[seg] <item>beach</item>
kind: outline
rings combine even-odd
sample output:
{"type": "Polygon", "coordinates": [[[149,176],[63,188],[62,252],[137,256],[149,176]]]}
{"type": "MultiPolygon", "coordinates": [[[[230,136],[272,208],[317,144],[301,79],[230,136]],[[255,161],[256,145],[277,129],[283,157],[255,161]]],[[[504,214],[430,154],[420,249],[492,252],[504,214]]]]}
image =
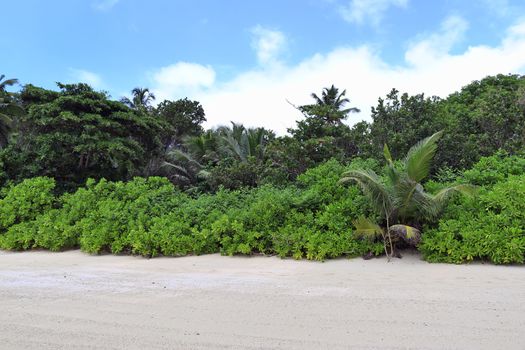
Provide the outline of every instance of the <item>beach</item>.
{"type": "Polygon", "coordinates": [[[227,257],[215,255],[147,259],[139,257],[106,255],[94,256],[75,251],[55,253],[40,251],[17,253],[0,251],[0,349],[525,349],[525,268],[521,266],[497,266],[479,263],[464,265],[429,264],[414,254],[405,254],[402,259],[339,259],[323,262],[301,261],[260,256],[244,257],[227,257]]]}

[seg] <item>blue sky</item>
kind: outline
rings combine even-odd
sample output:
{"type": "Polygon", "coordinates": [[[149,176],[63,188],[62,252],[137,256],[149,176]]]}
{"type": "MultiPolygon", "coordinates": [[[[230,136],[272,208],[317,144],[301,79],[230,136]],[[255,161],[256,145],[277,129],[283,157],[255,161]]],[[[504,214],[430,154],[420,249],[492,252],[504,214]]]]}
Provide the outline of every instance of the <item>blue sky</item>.
{"type": "Polygon", "coordinates": [[[191,1],[167,0],[17,0],[2,3],[2,21],[0,74],[18,78],[22,82],[55,89],[55,82],[86,82],[118,99],[136,86],[149,87],[156,93],[158,100],[188,97],[199,100],[204,106],[210,127],[233,120],[251,126],[265,126],[282,133],[302,116],[287,103],[287,99],[296,104],[310,103],[309,94],[332,84],[346,90],[353,104],[364,111],[351,117],[350,123],[369,118],[370,107],[393,87],[412,93],[424,92],[431,95],[445,96],[473,80],[495,73],[525,73],[525,2],[516,0],[279,0],[195,0],[191,1]]]}

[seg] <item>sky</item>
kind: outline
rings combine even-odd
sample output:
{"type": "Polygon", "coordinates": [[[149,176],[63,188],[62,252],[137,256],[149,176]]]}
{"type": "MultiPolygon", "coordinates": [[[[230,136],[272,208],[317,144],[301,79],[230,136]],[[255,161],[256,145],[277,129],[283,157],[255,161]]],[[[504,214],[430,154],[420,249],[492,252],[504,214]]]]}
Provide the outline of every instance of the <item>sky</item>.
{"type": "Polygon", "coordinates": [[[311,92],[320,94],[323,88],[333,84],[341,90],[345,90],[351,106],[359,108],[362,112],[349,115],[348,124],[370,119],[370,109],[393,88],[412,94],[422,93],[444,97],[475,80],[494,74],[525,74],[525,0],[194,0],[190,1],[176,0],[0,0],[3,15],[0,39],[0,74],[49,89],[57,89],[56,82],[70,83],[83,82],[109,93],[114,100],[129,95],[133,87],[147,87],[156,94],[157,102],[187,97],[200,102],[205,109],[208,127],[229,124],[230,120],[251,127],[262,126],[283,134],[303,116],[292,106],[312,103],[311,92]]]}

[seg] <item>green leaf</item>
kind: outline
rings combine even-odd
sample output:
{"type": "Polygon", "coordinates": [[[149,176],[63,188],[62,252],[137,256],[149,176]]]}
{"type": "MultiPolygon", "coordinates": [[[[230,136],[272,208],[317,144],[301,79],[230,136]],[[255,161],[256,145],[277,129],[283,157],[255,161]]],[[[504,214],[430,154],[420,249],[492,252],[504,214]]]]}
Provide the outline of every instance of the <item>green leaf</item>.
{"type": "Polygon", "coordinates": [[[429,175],[431,162],[437,150],[437,142],[444,132],[440,131],[426,138],[419,142],[410,149],[405,160],[406,168],[409,177],[414,181],[419,182],[429,175]]]}
{"type": "Polygon", "coordinates": [[[362,190],[369,198],[375,210],[379,213],[390,212],[392,208],[392,199],[388,189],[377,174],[371,170],[363,170],[353,170],[343,173],[343,178],[338,182],[342,183],[346,183],[351,181],[355,181],[360,186],[362,190]]]}
{"type": "Polygon", "coordinates": [[[393,163],[392,157],[391,153],[387,144],[385,142],[384,146],[383,151],[385,159],[386,159],[391,166],[393,163]]]}
{"type": "Polygon", "coordinates": [[[469,197],[475,196],[479,190],[476,186],[468,184],[461,184],[445,188],[439,191],[433,198],[438,202],[443,203],[454,194],[459,193],[469,197]]]}
{"type": "Polygon", "coordinates": [[[374,238],[383,234],[383,229],[379,225],[367,218],[361,216],[357,219],[352,222],[356,229],[356,234],[361,237],[374,238]]]}

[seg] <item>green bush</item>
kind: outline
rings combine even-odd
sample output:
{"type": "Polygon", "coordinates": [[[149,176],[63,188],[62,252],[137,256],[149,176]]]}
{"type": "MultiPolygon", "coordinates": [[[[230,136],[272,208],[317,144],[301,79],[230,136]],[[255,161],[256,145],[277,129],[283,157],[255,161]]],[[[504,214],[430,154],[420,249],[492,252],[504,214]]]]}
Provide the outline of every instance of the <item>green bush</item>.
{"type": "Polygon", "coordinates": [[[3,198],[0,199],[0,233],[4,232],[10,227],[15,224],[32,220],[42,213],[51,209],[56,199],[53,193],[55,186],[55,182],[53,179],[44,177],[35,177],[37,178],[27,179],[18,184],[3,190],[3,198]]]}
{"type": "Polygon", "coordinates": [[[78,247],[78,236],[74,226],[68,225],[64,218],[63,211],[55,209],[53,209],[39,216],[35,220],[21,223],[10,227],[4,236],[0,241],[0,247],[5,249],[22,250],[37,248],[48,249],[52,251],[57,251],[78,247]]]}
{"type": "Polygon", "coordinates": [[[524,263],[525,253],[525,193],[525,175],[511,176],[505,181],[498,183],[491,189],[483,189],[478,197],[473,199],[466,199],[454,206],[454,210],[449,210],[447,216],[441,220],[438,227],[425,233],[420,249],[425,259],[432,262],[464,263],[476,259],[486,260],[496,264],[524,263]]]}
{"type": "Polygon", "coordinates": [[[168,180],[161,178],[136,178],[128,182],[90,181],[73,193],[66,193],[57,199],[52,196],[52,185],[46,188],[43,184],[53,184],[52,180],[33,179],[5,191],[4,200],[12,205],[10,211],[17,214],[5,226],[5,232],[0,239],[0,248],[17,250],[42,248],[54,251],[77,247],[88,253],[128,253],[146,256],[178,256],[219,252],[225,255],[246,254],[276,254],[280,256],[321,260],[342,256],[353,256],[370,252],[380,254],[379,244],[354,238],[351,221],[369,211],[366,200],[355,187],[345,187],[338,184],[341,173],[348,168],[333,160],[302,173],[296,186],[292,185],[282,188],[266,185],[251,189],[229,190],[220,187],[215,194],[203,194],[193,198],[176,190],[168,180]],[[27,203],[19,209],[13,195],[26,192],[27,203]],[[45,201],[34,200],[44,193],[45,201]]]}
{"type": "Polygon", "coordinates": [[[509,156],[503,152],[499,152],[494,155],[489,157],[484,157],[470,169],[464,172],[464,178],[469,183],[480,186],[489,186],[505,180],[508,176],[525,174],[525,157],[521,157],[516,155],[509,156]]]}
{"type": "Polygon", "coordinates": [[[296,259],[322,260],[344,256],[354,257],[360,255],[370,252],[375,255],[380,255],[383,251],[383,245],[379,242],[371,242],[359,239],[354,236],[351,226],[348,226],[341,230],[327,229],[321,225],[312,212],[303,213],[295,211],[291,212],[285,225],[272,235],[273,239],[273,244],[276,254],[282,257],[286,257],[290,256],[296,259]]]}
{"type": "MultiPolygon", "coordinates": [[[[237,253],[247,254],[252,253],[274,254],[271,238],[271,234],[277,230],[285,221],[288,214],[293,207],[297,199],[298,193],[296,189],[292,187],[284,189],[280,189],[270,186],[264,186],[256,189],[252,190],[245,200],[245,205],[241,208],[229,211],[227,214],[229,218],[229,232],[222,232],[221,239],[222,251],[229,255],[237,253]]],[[[215,227],[219,224],[215,222],[215,227]]]]}
{"type": "Polygon", "coordinates": [[[190,254],[197,255],[207,253],[215,253],[218,249],[218,244],[217,239],[213,236],[209,230],[205,230],[199,231],[196,227],[192,227],[189,220],[185,217],[181,217],[178,213],[170,213],[170,214],[154,218],[152,224],[148,230],[142,227],[132,230],[129,235],[132,253],[141,255],[154,257],[161,254],[165,256],[182,256],[190,254]]]}
{"type": "Polygon", "coordinates": [[[151,177],[146,179],[142,178],[136,178],[132,181],[126,183],[101,181],[92,188],[94,192],[107,195],[99,198],[93,208],[87,212],[85,217],[76,224],[79,230],[81,250],[91,253],[97,253],[109,251],[115,254],[132,251],[137,236],[136,231],[147,231],[153,223],[154,218],[165,215],[173,210],[184,195],[175,191],[173,185],[165,178],[151,177]]]}

